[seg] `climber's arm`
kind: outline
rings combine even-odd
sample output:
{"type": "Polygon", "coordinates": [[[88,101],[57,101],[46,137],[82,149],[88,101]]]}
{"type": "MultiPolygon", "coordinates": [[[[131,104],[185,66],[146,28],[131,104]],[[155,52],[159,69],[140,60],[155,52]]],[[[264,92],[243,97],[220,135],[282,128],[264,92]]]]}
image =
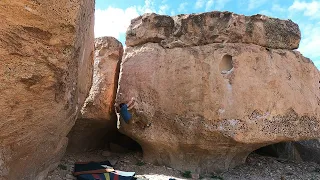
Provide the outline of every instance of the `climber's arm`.
{"type": "Polygon", "coordinates": [[[135,99],[133,96],[130,101],[127,103],[128,109],[129,110],[130,110],[134,107],[135,99]]]}

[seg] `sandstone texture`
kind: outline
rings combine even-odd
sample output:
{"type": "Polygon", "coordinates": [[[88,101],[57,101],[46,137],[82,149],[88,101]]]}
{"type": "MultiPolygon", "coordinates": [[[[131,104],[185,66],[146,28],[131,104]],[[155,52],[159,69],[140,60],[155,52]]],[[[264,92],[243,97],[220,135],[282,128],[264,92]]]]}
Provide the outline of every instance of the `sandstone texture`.
{"type": "Polygon", "coordinates": [[[89,92],[91,85],[93,62],[94,36],[93,32],[94,18],[94,1],[66,0],[29,1],[25,0],[5,0],[0,2],[0,109],[0,180],[25,179],[36,180],[44,178],[49,170],[53,168],[63,155],[68,142],[67,135],[74,124],[77,115],[81,108],[83,103],[89,92]]]}
{"type": "Polygon", "coordinates": [[[123,47],[121,43],[116,39],[112,37],[103,37],[95,39],[95,51],[94,66],[93,83],[90,92],[89,96],[86,100],[84,105],[81,111],[81,118],[96,119],[110,119],[112,113],[114,113],[114,105],[113,107],[117,86],[120,66],[120,62],[123,54],[123,47]]]}
{"type": "Polygon", "coordinates": [[[298,25],[289,20],[282,20],[261,15],[247,16],[239,15],[229,12],[219,12],[215,11],[201,14],[180,15],[172,17],[154,14],[146,14],[137,18],[132,20],[127,32],[127,37],[126,46],[135,46],[143,44],[147,42],[155,42],[160,43],[164,47],[179,47],[199,45],[203,45],[213,43],[241,43],[254,44],[271,48],[290,49],[294,49],[298,48],[301,36],[301,35],[298,25]]]}
{"type": "Polygon", "coordinates": [[[68,146],[68,150],[75,151],[85,151],[102,147],[107,143],[106,140],[112,139],[110,135],[114,135],[117,131],[116,124],[116,117],[114,109],[114,102],[117,86],[119,73],[120,63],[123,53],[123,46],[119,41],[112,37],[95,38],[95,49],[94,66],[93,81],[89,96],[87,98],[81,110],[81,114],[78,118],[74,127],[68,136],[70,140],[68,146]],[[108,134],[108,138],[104,137],[108,134]]]}
{"type": "Polygon", "coordinates": [[[131,122],[127,124],[121,121],[120,131],[135,140],[142,146],[145,161],[169,166],[183,170],[189,170],[199,172],[215,172],[222,171],[243,163],[249,153],[263,146],[284,141],[293,141],[319,137],[320,106],[319,87],[320,73],[310,60],[302,56],[299,52],[290,50],[298,47],[300,38],[298,26],[290,21],[284,21],[262,16],[245,17],[226,12],[212,12],[198,15],[186,15],[175,17],[161,16],[154,14],[147,14],[133,20],[127,32],[127,48],[121,63],[120,77],[116,103],[126,102],[135,97],[136,101],[131,122]],[[179,17],[183,23],[183,16],[187,20],[178,28],[182,30],[178,39],[182,43],[177,46],[164,46],[165,42],[175,35],[176,31],[172,31],[179,17]],[[213,29],[220,30],[215,34],[230,40],[217,42],[217,36],[210,36],[205,28],[210,29],[208,24],[212,24],[213,29]],[[278,22],[280,31],[270,33],[264,28],[271,22],[278,22]],[[144,129],[139,126],[137,121],[146,120],[152,125],[144,129]],[[252,22],[253,29],[251,35],[246,30],[248,22],[252,22]],[[230,22],[236,22],[237,27],[232,31],[230,22]],[[258,26],[261,32],[268,32],[256,36],[258,26]],[[192,37],[197,37],[200,41],[192,41],[192,37]],[[241,32],[235,38],[232,33],[241,32]],[[204,31],[199,31],[203,25],[204,31]],[[241,26],[238,22],[244,22],[241,26]],[[226,34],[221,32],[231,32],[226,34]]]}

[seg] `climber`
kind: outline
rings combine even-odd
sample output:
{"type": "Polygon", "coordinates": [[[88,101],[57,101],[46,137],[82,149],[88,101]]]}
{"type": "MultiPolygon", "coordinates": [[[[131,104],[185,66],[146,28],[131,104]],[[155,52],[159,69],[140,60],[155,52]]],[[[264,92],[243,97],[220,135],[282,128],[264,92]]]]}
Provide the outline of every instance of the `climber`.
{"type": "MultiPolygon", "coordinates": [[[[124,121],[128,124],[130,119],[132,118],[132,116],[129,111],[130,110],[134,107],[135,100],[133,97],[129,102],[125,104],[126,103],[120,103],[120,105],[119,106],[116,102],[115,107],[116,107],[118,112],[120,112],[120,115],[124,121]]],[[[141,121],[137,121],[134,123],[140,124],[140,126],[144,129],[146,127],[148,127],[152,124],[150,123],[149,123],[141,121]]]]}
{"type": "Polygon", "coordinates": [[[120,104],[119,106],[116,102],[115,106],[117,109],[117,110],[120,114],[120,115],[126,123],[129,123],[129,121],[132,117],[129,111],[130,110],[134,107],[134,104],[135,100],[133,97],[129,102],[125,104],[126,103],[120,103],[120,104]]]}

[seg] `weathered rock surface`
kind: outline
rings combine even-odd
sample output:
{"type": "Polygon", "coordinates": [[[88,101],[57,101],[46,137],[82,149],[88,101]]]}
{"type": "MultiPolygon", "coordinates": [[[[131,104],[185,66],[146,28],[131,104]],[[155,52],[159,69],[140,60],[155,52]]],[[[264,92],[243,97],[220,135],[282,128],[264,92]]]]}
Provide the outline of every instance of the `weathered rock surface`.
{"type": "Polygon", "coordinates": [[[104,37],[100,38],[95,38],[95,51],[94,70],[93,83],[91,88],[89,97],[86,100],[81,112],[81,118],[98,119],[109,119],[114,112],[114,105],[113,107],[117,86],[120,66],[120,62],[123,54],[123,47],[121,43],[116,39],[112,37],[104,37]]]}
{"type": "MultiPolygon", "coordinates": [[[[120,131],[137,141],[142,147],[145,161],[166,165],[183,170],[190,170],[200,172],[222,171],[243,163],[249,153],[260,147],[277,142],[298,140],[320,137],[320,108],[319,85],[320,73],[311,61],[296,51],[277,49],[270,49],[268,44],[264,47],[252,44],[238,43],[213,43],[205,45],[201,43],[197,46],[193,44],[183,47],[167,48],[158,43],[152,43],[148,40],[146,44],[135,43],[139,34],[144,34],[144,40],[148,39],[148,33],[162,31],[164,26],[152,27],[145,26],[146,29],[136,29],[136,36],[127,35],[127,45],[138,45],[133,47],[128,47],[122,60],[117,99],[117,103],[130,101],[131,97],[136,97],[136,104],[132,112],[133,116],[131,123],[127,124],[121,122],[120,131]],[[142,119],[146,120],[151,123],[150,127],[142,129],[136,122],[142,119]]],[[[297,31],[290,29],[282,29],[290,34],[297,31]]],[[[131,24],[131,29],[135,26],[136,20],[131,24]]],[[[173,32],[169,32],[167,37],[171,37],[173,32]]],[[[229,27],[221,23],[221,27],[229,27]]],[[[180,36],[188,37],[187,33],[180,36]]],[[[292,23],[278,20],[282,23],[292,23]]],[[[181,29],[187,28],[182,25],[181,29]]],[[[295,42],[300,42],[297,38],[295,42]]],[[[261,37],[258,41],[265,37],[261,37]]]]}
{"type": "Polygon", "coordinates": [[[128,37],[126,43],[127,46],[135,46],[149,42],[155,42],[159,43],[164,47],[170,47],[168,48],[199,45],[203,45],[213,43],[220,43],[224,42],[233,43],[250,43],[266,47],[279,49],[294,49],[298,48],[301,36],[301,35],[298,25],[289,20],[282,20],[261,15],[248,16],[240,15],[229,12],[221,12],[215,11],[201,14],[180,15],[172,17],[168,16],[153,14],[146,14],[137,18],[132,20],[129,28],[127,32],[128,37]]]}
{"type": "Polygon", "coordinates": [[[43,179],[48,171],[59,161],[65,151],[68,140],[66,136],[74,124],[76,116],[89,92],[91,86],[94,42],[93,34],[94,16],[94,1],[82,1],[54,0],[40,1],[12,0],[10,1],[0,1],[0,89],[0,179],[43,179]]]}
{"type": "Polygon", "coordinates": [[[103,37],[95,39],[95,50],[93,82],[89,95],[85,102],[84,106],[82,107],[80,116],[72,130],[68,136],[70,140],[69,142],[68,149],[72,151],[85,151],[102,147],[107,143],[106,140],[111,139],[111,135],[115,135],[117,131],[116,124],[116,116],[114,110],[114,102],[117,86],[119,73],[120,63],[123,53],[123,46],[119,41],[112,37],[103,37]],[[108,134],[109,138],[105,137],[108,134]]]}

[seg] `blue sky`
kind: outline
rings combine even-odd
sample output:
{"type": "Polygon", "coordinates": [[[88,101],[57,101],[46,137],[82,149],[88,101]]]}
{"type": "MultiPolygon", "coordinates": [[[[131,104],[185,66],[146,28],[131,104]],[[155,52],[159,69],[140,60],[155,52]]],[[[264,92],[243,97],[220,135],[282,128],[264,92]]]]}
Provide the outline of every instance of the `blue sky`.
{"type": "Polygon", "coordinates": [[[125,32],[130,23],[130,20],[145,13],[152,12],[160,14],[171,15],[195,13],[198,13],[217,10],[222,11],[230,11],[239,14],[249,15],[262,14],[282,19],[290,19],[298,24],[302,33],[302,37],[299,48],[298,50],[305,56],[313,60],[316,66],[320,69],[320,0],[96,0],[95,37],[108,36],[112,36],[120,40],[124,45],[125,39],[125,32]]]}

